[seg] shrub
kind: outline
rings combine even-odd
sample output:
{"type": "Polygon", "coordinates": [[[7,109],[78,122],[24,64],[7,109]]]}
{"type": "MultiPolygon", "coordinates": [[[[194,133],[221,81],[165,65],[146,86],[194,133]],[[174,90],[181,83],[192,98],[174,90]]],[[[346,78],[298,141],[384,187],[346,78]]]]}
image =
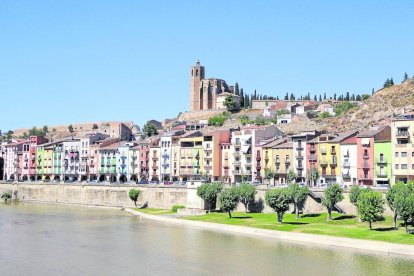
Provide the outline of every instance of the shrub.
{"type": "Polygon", "coordinates": [[[341,103],[336,105],[334,108],[334,111],[336,114],[338,116],[349,111],[350,110],[356,107],[356,105],[348,101],[345,101],[341,103]]]}
{"type": "Polygon", "coordinates": [[[332,117],[330,113],[325,111],[321,113],[320,112],[319,118],[323,119],[330,118],[332,117]]]}
{"type": "Polygon", "coordinates": [[[128,192],[130,193],[128,194],[130,199],[134,202],[135,206],[137,206],[137,204],[136,203],[140,194],[140,190],[136,189],[132,189],[128,192]]]}
{"type": "Polygon", "coordinates": [[[186,207],[183,205],[174,205],[172,208],[172,212],[175,213],[177,213],[178,208],[179,209],[183,209],[186,207]]]}
{"type": "Polygon", "coordinates": [[[222,126],[227,119],[229,118],[229,114],[226,112],[222,112],[224,113],[213,116],[208,119],[208,125],[213,126],[222,126]]]}

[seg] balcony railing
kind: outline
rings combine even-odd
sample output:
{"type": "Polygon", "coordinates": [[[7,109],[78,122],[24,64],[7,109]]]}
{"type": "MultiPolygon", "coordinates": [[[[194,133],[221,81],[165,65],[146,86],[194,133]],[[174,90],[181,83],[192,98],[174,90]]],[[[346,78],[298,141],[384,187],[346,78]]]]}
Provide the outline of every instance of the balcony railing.
{"type": "Polygon", "coordinates": [[[376,158],[376,163],[379,164],[387,164],[387,159],[385,158],[378,158],[377,160],[376,158]]]}
{"type": "Polygon", "coordinates": [[[377,176],[380,177],[387,177],[388,175],[389,174],[385,171],[377,171],[377,176]]]}
{"type": "Polygon", "coordinates": [[[348,162],[343,162],[343,167],[349,168],[350,167],[350,163],[348,162]]]}
{"type": "Polygon", "coordinates": [[[296,154],[298,155],[295,155],[296,159],[301,160],[303,160],[304,156],[300,154],[296,154]]]}
{"type": "Polygon", "coordinates": [[[362,166],[363,169],[370,169],[370,165],[367,163],[363,163],[362,166]]]}
{"type": "Polygon", "coordinates": [[[364,154],[363,157],[363,159],[369,159],[369,155],[368,154],[364,154]]]}
{"type": "Polygon", "coordinates": [[[350,179],[351,178],[350,173],[342,173],[342,178],[346,179],[350,179]]]}
{"type": "Polygon", "coordinates": [[[328,164],[326,160],[321,160],[320,162],[321,166],[327,166],[327,164],[328,164]]]}
{"type": "Polygon", "coordinates": [[[398,131],[396,134],[397,138],[409,138],[409,132],[407,131],[398,131]]]}

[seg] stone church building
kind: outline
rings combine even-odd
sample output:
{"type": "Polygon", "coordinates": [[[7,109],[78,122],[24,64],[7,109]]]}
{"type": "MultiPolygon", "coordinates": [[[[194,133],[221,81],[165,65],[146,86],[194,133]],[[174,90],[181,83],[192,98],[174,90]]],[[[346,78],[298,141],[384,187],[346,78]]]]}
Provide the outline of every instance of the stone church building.
{"type": "Polygon", "coordinates": [[[196,64],[191,67],[190,76],[190,112],[198,111],[202,110],[221,109],[226,108],[223,106],[224,100],[227,96],[231,96],[239,102],[238,96],[232,94],[233,90],[232,86],[229,87],[224,80],[220,79],[214,78],[205,79],[205,70],[204,66],[201,66],[199,61],[197,60],[196,64]]]}

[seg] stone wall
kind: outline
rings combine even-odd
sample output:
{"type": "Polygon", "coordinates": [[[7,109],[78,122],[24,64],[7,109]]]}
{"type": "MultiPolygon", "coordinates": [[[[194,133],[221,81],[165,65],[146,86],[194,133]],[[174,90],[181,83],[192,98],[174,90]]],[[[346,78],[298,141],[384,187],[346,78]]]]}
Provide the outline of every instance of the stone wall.
{"type": "Polygon", "coordinates": [[[0,194],[6,191],[12,192],[14,196],[23,201],[33,201],[89,205],[96,205],[120,207],[134,207],[134,203],[129,199],[128,192],[133,188],[138,188],[141,192],[137,204],[139,207],[148,201],[148,207],[155,208],[169,209],[174,205],[186,205],[187,201],[187,189],[184,187],[162,187],[128,186],[124,185],[120,186],[77,185],[59,184],[0,184],[0,194]]]}
{"type": "MultiPolygon", "coordinates": [[[[138,208],[146,203],[151,208],[171,209],[173,205],[182,205],[194,208],[203,208],[203,201],[196,194],[196,190],[192,188],[167,186],[135,185],[121,185],[117,186],[99,185],[61,184],[53,184],[39,183],[35,184],[5,183],[0,183],[0,195],[7,191],[12,193],[14,198],[16,197],[23,201],[33,201],[73,204],[124,207],[135,207],[133,202],[129,198],[128,193],[133,187],[141,191],[137,204],[138,208]]],[[[256,196],[255,203],[249,205],[249,209],[253,211],[267,213],[274,212],[271,208],[265,204],[265,196],[266,188],[258,188],[256,196]]],[[[317,213],[326,212],[326,208],[312,197],[310,195],[304,207],[304,213],[317,213]]],[[[344,200],[337,205],[347,214],[356,214],[356,207],[350,203],[348,193],[344,193],[344,200]]],[[[393,213],[385,203],[385,214],[390,215],[393,213]]],[[[244,205],[238,204],[237,211],[244,212],[245,208],[244,205]]],[[[313,192],[318,196],[323,196],[323,190],[313,192]]],[[[290,211],[294,211],[292,206],[290,211]]]]}

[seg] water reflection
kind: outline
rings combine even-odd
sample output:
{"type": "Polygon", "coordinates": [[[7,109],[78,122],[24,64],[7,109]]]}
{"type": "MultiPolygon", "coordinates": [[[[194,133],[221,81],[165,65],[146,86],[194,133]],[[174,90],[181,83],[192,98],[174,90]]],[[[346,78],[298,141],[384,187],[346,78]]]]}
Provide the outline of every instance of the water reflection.
{"type": "Polygon", "coordinates": [[[149,275],[242,275],[408,275],[414,273],[414,260],[371,254],[333,248],[324,249],[313,246],[299,246],[267,239],[260,239],[207,231],[189,227],[182,227],[142,220],[117,210],[110,210],[65,206],[26,204],[0,206],[0,275],[149,275]]]}

